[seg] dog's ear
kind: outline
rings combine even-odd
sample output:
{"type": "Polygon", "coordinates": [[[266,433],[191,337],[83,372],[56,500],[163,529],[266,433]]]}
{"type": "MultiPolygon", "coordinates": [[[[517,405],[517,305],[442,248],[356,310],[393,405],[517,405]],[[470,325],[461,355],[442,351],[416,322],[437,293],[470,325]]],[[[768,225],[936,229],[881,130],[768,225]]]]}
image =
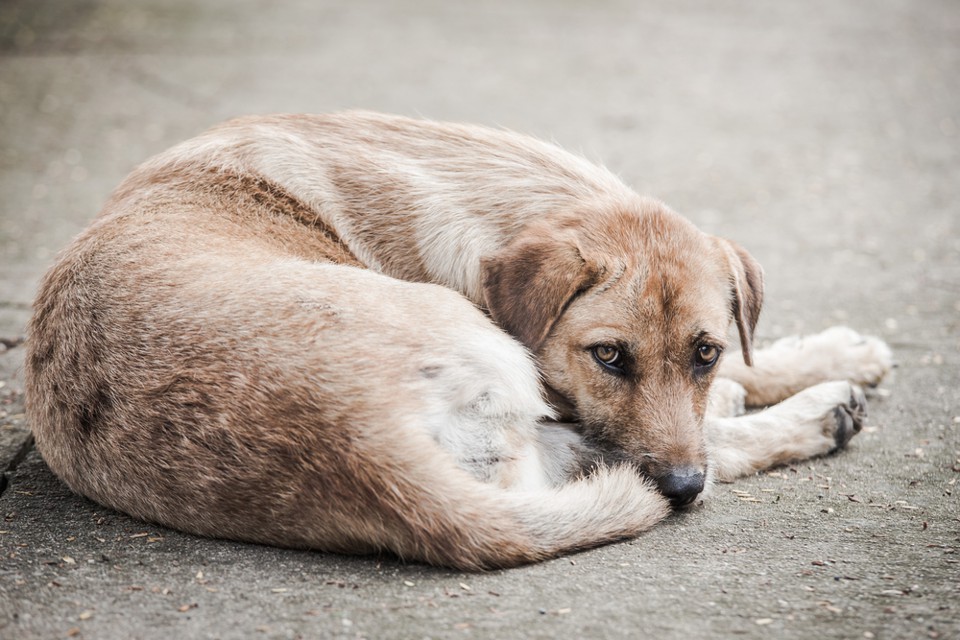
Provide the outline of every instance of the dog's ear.
{"type": "Polygon", "coordinates": [[[764,284],[762,268],[756,260],[740,246],[730,241],[718,238],[718,243],[724,251],[730,271],[730,279],[733,291],[731,305],[733,316],[738,328],[744,362],[752,367],[752,356],[753,334],[761,311],[764,284]]]}
{"type": "Polygon", "coordinates": [[[596,281],[601,269],[584,259],[577,241],[576,231],[571,230],[529,229],[494,255],[482,260],[483,295],[490,314],[499,325],[534,352],[539,348],[571,299],[596,281]]]}

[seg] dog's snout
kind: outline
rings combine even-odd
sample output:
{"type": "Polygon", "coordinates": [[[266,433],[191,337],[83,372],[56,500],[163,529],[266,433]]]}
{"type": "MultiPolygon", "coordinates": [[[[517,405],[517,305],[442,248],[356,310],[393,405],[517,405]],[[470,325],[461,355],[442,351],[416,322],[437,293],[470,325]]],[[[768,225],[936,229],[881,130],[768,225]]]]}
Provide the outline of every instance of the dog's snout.
{"type": "Polygon", "coordinates": [[[692,467],[683,467],[672,470],[658,479],[658,488],[663,495],[668,498],[674,507],[681,507],[689,504],[703,491],[705,484],[705,477],[704,473],[692,467]]]}

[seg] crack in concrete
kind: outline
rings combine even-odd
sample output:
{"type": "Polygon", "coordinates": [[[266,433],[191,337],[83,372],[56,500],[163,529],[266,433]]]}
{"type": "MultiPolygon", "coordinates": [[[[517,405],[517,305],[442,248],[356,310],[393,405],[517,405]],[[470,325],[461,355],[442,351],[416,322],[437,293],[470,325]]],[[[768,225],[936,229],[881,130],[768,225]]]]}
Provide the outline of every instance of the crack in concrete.
{"type": "Polygon", "coordinates": [[[34,436],[31,434],[26,438],[5,468],[0,476],[0,496],[1,498],[11,484],[10,476],[14,473],[19,465],[26,457],[34,447],[34,436]]]}
{"type": "Polygon", "coordinates": [[[18,336],[13,338],[0,337],[0,354],[4,351],[10,350],[19,346],[23,344],[25,340],[25,336],[18,336]]]}
{"type": "Polygon", "coordinates": [[[177,82],[169,80],[159,74],[153,72],[144,67],[132,62],[126,62],[118,65],[120,72],[124,74],[133,82],[142,88],[163,98],[170,100],[188,108],[201,111],[210,110],[213,105],[212,100],[204,97],[198,93],[177,82]]]}

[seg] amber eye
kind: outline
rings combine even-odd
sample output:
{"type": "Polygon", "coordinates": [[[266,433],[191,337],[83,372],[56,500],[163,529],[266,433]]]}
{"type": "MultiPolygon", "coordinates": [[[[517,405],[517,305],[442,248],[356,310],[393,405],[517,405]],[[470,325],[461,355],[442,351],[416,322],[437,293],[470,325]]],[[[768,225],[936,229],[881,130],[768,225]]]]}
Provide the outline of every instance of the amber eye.
{"type": "Polygon", "coordinates": [[[701,367],[709,367],[714,365],[717,361],[721,352],[720,348],[713,345],[705,344],[699,346],[696,353],[696,366],[701,367]]]}
{"type": "Polygon", "coordinates": [[[620,350],[615,347],[608,345],[597,345],[592,348],[592,353],[597,362],[607,369],[611,369],[618,372],[622,372],[623,362],[623,358],[620,350]]]}

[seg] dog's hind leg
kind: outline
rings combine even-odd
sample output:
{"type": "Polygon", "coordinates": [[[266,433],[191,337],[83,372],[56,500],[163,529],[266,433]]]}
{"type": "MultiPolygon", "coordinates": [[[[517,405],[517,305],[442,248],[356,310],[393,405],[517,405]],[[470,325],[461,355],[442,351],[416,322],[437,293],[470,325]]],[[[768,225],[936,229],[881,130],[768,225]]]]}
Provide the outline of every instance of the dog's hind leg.
{"type": "Polygon", "coordinates": [[[749,407],[769,406],[786,399],[806,388],[831,380],[845,380],[858,386],[875,387],[893,368],[893,357],[890,348],[879,338],[863,335],[846,327],[833,327],[817,334],[784,338],[763,349],[756,350],[753,355],[754,365],[748,368],[735,354],[723,360],[719,373],[721,377],[734,380],[746,389],[745,404],[749,407]]]}
{"type": "Polygon", "coordinates": [[[538,444],[538,419],[549,411],[541,397],[537,372],[526,351],[459,294],[443,287],[399,281],[366,270],[279,256],[256,241],[239,242],[198,226],[188,232],[155,216],[142,226],[134,216],[108,219],[75,244],[43,281],[31,325],[26,363],[27,410],[40,452],[52,470],[77,492],[138,518],[197,534],[298,548],[361,553],[389,550],[403,558],[466,569],[514,566],[636,535],[668,515],[668,502],[630,466],[608,467],[559,487],[528,491],[503,489],[505,477],[479,481],[472,464],[538,444]]]}
{"type": "Polygon", "coordinates": [[[710,459],[710,470],[715,480],[728,481],[777,465],[831,453],[844,447],[861,428],[866,417],[866,402],[861,388],[844,381],[835,381],[815,385],[770,408],[750,415],[733,418],[708,418],[706,428],[710,459]]]}

